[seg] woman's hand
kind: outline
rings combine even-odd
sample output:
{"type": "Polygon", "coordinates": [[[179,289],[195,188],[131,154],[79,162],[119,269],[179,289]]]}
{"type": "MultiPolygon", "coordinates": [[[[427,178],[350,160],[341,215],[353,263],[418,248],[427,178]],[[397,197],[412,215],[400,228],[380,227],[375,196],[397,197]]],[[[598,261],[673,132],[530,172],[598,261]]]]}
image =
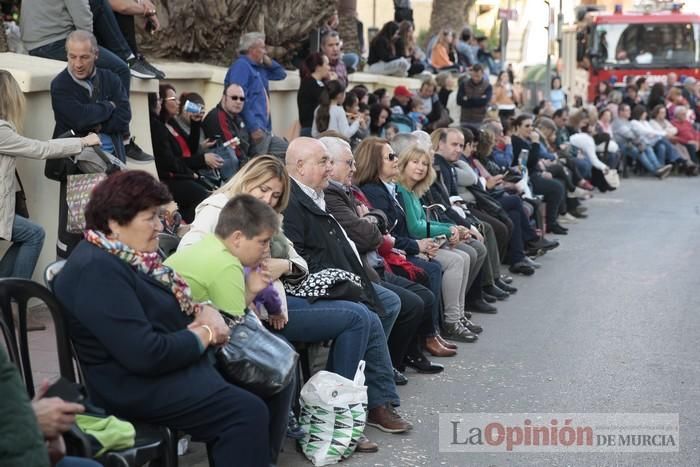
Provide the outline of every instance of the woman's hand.
{"type": "Polygon", "coordinates": [[[267,270],[272,281],[279,279],[283,275],[290,271],[291,263],[288,259],[268,258],[263,261],[263,267],[267,270]]]}
{"type": "Polygon", "coordinates": [[[101,143],[100,139],[98,135],[94,133],[90,133],[84,137],[80,138],[82,146],[82,147],[95,146],[99,146],[101,143]]]}
{"type": "Polygon", "coordinates": [[[204,336],[203,343],[207,346],[208,332],[202,326],[207,325],[212,332],[211,344],[223,344],[227,342],[229,337],[229,329],[219,311],[208,305],[204,305],[198,314],[196,314],[194,320],[187,328],[195,332],[199,336],[204,336]]]}
{"type": "Polygon", "coordinates": [[[426,239],[417,240],[418,245],[420,253],[424,253],[430,258],[435,256],[439,247],[434,241],[433,239],[429,238],[424,238],[426,239]]]}
{"type": "Polygon", "coordinates": [[[217,154],[211,153],[205,153],[204,156],[205,162],[207,166],[213,169],[217,169],[221,167],[223,164],[223,159],[219,156],[217,154]]]}
{"type": "Polygon", "coordinates": [[[502,183],[504,177],[502,174],[500,174],[492,176],[486,180],[486,186],[487,190],[490,190],[502,183]]]}
{"type": "Polygon", "coordinates": [[[533,130],[530,134],[530,139],[532,142],[533,143],[539,143],[540,141],[540,136],[538,132],[534,131],[533,130]]]}
{"type": "Polygon", "coordinates": [[[451,226],[450,229],[451,235],[448,240],[448,242],[450,246],[454,246],[458,244],[460,240],[460,234],[459,229],[455,226],[451,226]]]}

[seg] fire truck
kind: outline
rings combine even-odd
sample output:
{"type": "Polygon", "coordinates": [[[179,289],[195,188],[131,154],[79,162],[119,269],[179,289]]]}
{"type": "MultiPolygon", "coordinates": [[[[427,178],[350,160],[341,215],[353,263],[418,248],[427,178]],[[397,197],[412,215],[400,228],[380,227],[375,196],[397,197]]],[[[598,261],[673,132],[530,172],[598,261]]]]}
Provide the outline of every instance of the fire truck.
{"type": "Polygon", "coordinates": [[[682,12],[682,5],[661,0],[653,1],[640,1],[639,10],[626,12],[618,5],[613,13],[599,12],[589,12],[576,28],[568,28],[569,38],[564,40],[564,86],[574,95],[579,95],[589,102],[593,102],[600,82],[606,81],[615,87],[623,87],[628,76],[640,77],[645,76],[650,83],[660,81],[665,83],[669,73],[674,72],[680,81],[690,76],[700,79],[700,15],[682,12]]]}

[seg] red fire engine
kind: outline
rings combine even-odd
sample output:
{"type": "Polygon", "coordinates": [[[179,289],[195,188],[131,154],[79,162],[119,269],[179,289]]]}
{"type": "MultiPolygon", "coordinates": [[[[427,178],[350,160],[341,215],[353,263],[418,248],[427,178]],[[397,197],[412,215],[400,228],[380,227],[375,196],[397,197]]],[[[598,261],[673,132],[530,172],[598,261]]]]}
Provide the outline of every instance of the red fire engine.
{"type": "Polygon", "coordinates": [[[689,76],[700,79],[700,14],[682,13],[680,5],[663,2],[656,2],[657,9],[651,6],[639,12],[623,12],[619,6],[614,13],[594,12],[589,19],[589,24],[584,33],[579,32],[578,41],[579,45],[578,56],[579,63],[583,62],[588,70],[587,100],[593,102],[599,82],[607,81],[614,85],[623,85],[627,76],[646,76],[649,83],[660,81],[665,83],[668,74],[674,72],[680,80],[689,76]]]}

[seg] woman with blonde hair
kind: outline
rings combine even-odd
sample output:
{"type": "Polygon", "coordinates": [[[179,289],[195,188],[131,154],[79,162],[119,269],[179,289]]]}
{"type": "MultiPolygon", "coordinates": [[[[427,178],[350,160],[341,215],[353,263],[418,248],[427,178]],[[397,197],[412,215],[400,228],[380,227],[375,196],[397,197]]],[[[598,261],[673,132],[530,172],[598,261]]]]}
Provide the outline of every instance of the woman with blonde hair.
{"type": "Polygon", "coordinates": [[[416,145],[402,151],[398,164],[397,189],[403,201],[407,229],[411,237],[431,241],[432,243],[425,253],[428,257],[437,259],[443,268],[442,292],[444,301],[444,337],[453,340],[469,342],[473,341],[474,334],[465,326],[465,301],[470,269],[470,255],[455,247],[460,241],[460,232],[455,224],[427,220],[420,199],[429,189],[436,177],[430,152],[416,145]]]}
{"type": "MultiPolygon", "coordinates": [[[[380,360],[373,351],[378,347],[370,345],[374,336],[370,333],[371,321],[364,305],[344,300],[319,299],[311,303],[307,299],[286,294],[282,283],[297,284],[305,280],[308,274],[308,264],[295,250],[290,240],[280,231],[273,237],[270,248],[271,257],[263,263],[273,281],[281,302],[282,313],[274,315],[268,313],[267,320],[269,327],[278,332],[290,342],[306,342],[333,341],[333,348],[328,361],[328,369],[348,378],[352,378],[361,359],[375,363],[380,360]]],[[[190,231],[183,238],[178,248],[185,248],[195,243],[207,234],[213,232],[221,211],[230,198],[242,193],[247,193],[265,202],[279,213],[286,209],[291,191],[289,175],[283,161],[274,156],[264,155],[255,157],[240,169],[232,179],[206,199],[196,209],[196,215],[190,231]]],[[[365,438],[358,443],[358,451],[376,450],[376,445],[365,438]]],[[[368,376],[370,405],[378,392],[376,381],[368,376]]]]}
{"type": "Polygon", "coordinates": [[[0,237],[13,243],[0,261],[0,277],[14,277],[30,279],[32,275],[42,248],[45,234],[42,227],[23,216],[16,214],[16,199],[18,195],[23,196],[16,170],[16,157],[32,159],[46,159],[63,158],[77,155],[87,146],[100,145],[99,136],[92,133],[82,138],[74,138],[56,139],[45,142],[27,138],[20,135],[25,113],[25,101],[24,96],[17,82],[7,70],[0,70],[0,237]]]}

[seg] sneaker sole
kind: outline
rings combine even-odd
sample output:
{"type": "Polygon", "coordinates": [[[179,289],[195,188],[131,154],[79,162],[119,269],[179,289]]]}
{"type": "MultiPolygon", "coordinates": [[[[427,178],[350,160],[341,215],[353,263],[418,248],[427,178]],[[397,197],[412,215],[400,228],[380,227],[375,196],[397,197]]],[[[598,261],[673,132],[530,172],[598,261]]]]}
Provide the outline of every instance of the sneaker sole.
{"type": "Polygon", "coordinates": [[[155,159],[144,160],[132,159],[134,158],[127,157],[127,161],[130,162],[138,164],[148,164],[155,161],[153,160],[155,159]]]}
{"type": "Polygon", "coordinates": [[[412,427],[403,429],[390,429],[383,426],[377,423],[375,423],[367,421],[365,425],[371,426],[380,430],[381,431],[388,433],[404,433],[409,431],[413,428],[412,427]]]}
{"type": "Polygon", "coordinates": [[[147,74],[139,72],[133,69],[130,69],[130,73],[133,77],[141,79],[156,79],[156,76],[152,74],[147,74]]]}

